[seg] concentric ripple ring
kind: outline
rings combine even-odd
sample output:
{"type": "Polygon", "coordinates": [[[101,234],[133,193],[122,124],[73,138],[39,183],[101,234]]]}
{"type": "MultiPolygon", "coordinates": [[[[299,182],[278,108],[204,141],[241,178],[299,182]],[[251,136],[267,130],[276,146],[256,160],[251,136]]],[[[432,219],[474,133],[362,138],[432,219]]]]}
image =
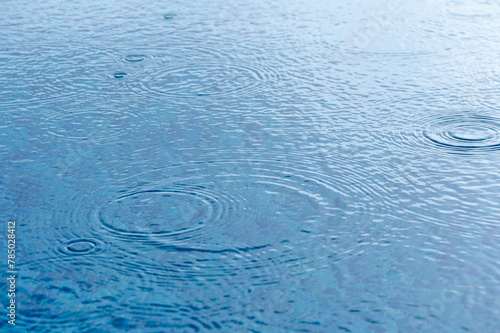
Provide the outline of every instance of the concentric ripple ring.
{"type": "Polygon", "coordinates": [[[212,219],[216,211],[209,203],[215,201],[210,195],[193,188],[185,188],[181,186],[174,187],[166,189],[134,191],[121,196],[111,202],[112,214],[106,214],[100,213],[98,218],[104,227],[113,234],[127,238],[130,237],[142,239],[150,235],[165,236],[186,233],[201,228],[208,220],[212,219]]]}
{"type": "Polygon", "coordinates": [[[210,64],[183,65],[171,67],[157,68],[146,70],[137,75],[138,80],[130,82],[130,88],[136,93],[141,95],[158,97],[167,95],[181,97],[206,96],[219,96],[236,95],[240,96],[250,94],[254,94],[259,91],[263,91],[279,79],[279,75],[273,70],[260,66],[245,66],[219,63],[210,64]]]}
{"type": "MultiPolygon", "coordinates": [[[[144,271],[159,278],[179,279],[183,276],[204,278],[209,277],[220,278],[228,274],[248,274],[253,271],[258,272],[260,284],[277,277],[282,265],[292,274],[323,268],[330,261],[341,260],[363,251],[366,245],[384,238],[395,216],[391,202],[385,198],[391,193],[364,177],[361,166],[346,165],[341,160],[331,164],[324,170],[312,167],[306,163],[295,161],[292,166],[282,159],[238,160],[233,159],[192,163],[166,167],[123,178],[123,190],[105,194],[111,198],[103,204],[98,203],[86,214],[93,225],[100,225],[104,233],[118,242],[135,243],[134,250],[127,255],[133,255],[139,247],[150,253],[154,261],[139,263],[128,262],[127,267],[133,271],[144,271]]],[[[129,253],[127,246],[122,251],[129,253]]]]}
{"type": "Polygon", "coordinates": [[[429,124],[423,133],[424,137],[432,143],[437,146],[450,149],[461,152],[500,150],[500,121],[496,118],[485,116],[454,116],[452,117],[444,117],[437,119],[435,123],[429,124]]]}

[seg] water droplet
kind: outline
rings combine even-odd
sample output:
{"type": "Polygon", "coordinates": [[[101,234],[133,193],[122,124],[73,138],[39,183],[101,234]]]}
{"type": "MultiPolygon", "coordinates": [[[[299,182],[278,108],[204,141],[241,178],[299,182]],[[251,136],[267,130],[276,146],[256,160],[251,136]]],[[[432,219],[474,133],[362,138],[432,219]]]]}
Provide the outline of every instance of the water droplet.
{"type": "Polygon", "coordinates": [[[126,74],[128,73],[120,72],[116,72],[118,73],[114,73],[113,76],[115,78],[123,78],[128,75],[126,74]]]}
{"type": "Polygon", "coordinates": [[[74,240],[67,244],[67,249],[71,252],[79,253],[83,253],[91,251],[96,245],[97,244],[90,240],[74,240]]]}
{"type": "Polygon", "coordinates": [[[87,238],[79,238],[77,239],[73,239],[67,242],[60,246],[58,251],[63,254],[68,255],[83,255],[93,253],[101,249],[99,241],[93,239],[87,238]]]}
{"type": "MultiPolygon", "coordinates": [[[[145,56],[143,55],[129,55],[125,57],[125,60],[129,62],[139,62],[144,60],[145,58],[145,56]]],[[[122,73],[117,73],[120,74],[124,74],[122,73]]]]}

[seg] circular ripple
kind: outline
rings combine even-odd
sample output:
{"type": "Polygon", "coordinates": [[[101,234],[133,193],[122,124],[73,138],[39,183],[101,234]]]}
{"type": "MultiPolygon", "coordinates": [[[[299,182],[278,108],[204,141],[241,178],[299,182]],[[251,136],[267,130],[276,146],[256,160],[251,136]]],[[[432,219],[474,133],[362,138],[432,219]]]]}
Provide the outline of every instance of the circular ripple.
{"type": "Polygon", "coordinates": [[[363,252],[366,245],[379,242],[390,228],[394,220],[389,190],[380,186],[381,182],[367,176],[371,172],[366,167],[335,160],[320,167],[302,157],[301,162],[294,161],[293,167],[285,159],[253,160],[221,160],[168,167],[121,179],[123,189],[118,193],[103,193],[108,199],[95,204],[88,217],[93,225],[100,224],[104,233],[124,244],[118,246],[131,255],[140,250],[143,255],[141,261],[125,261],[126,270],[144,272],[157,278],[161,283],[172,284],[172,290],[181,283],[214,279],[219,280],[232,275],[251,274],[257,284],[270,283],[283,274],[297,274],[326,267],[332,262],[363,252]]]}
{"type": "Polygon", "coordinates": [[[204,223],[212,219],[215,212],[211,204],[214,200],[209,194],[205,193],[202,188],[184,188],[179,186],[168,189],[135,191],[119,197],[109,204],[111,211],[107,211],[106,214],[99,214],[99,221],[112,233],[127,238],[132,237],[140,239],[151,235],[164,236],[189,232],[203,227],[204,223]]]}
{"type": "Polygon", "coordinates": [[[75,141],[96,141],[109,143],[113,142],[112,140],[125,134],[137,126],[138,121],[138,117],[134,114],[126,112],[119,112],[107,110],[91,110],[87,111],[64,113],[60,113],[47,117],[43,122],[41,128],[51,135],[61,139],[75,141]]]}
{"type": "Polygon", "coordinates": [[[241,96],[249,94],[254,94],[259,91],[263,91],[278,80],[279,75],[271,69],[257,66],[243,66],[227,64],[206,64],[204,65],[192,65],[164,68],[152,68],[137,75],[137,80],[130,84],[133,91],[141,95],[152,96],[162,96],[167,95],[183,97],[204,96],[219,96],[236,95],[241,96]]]}
{"type": "Polygon", "coordinates": [[[59,249],[60,253],[71,255],[81,255],[88,254],[100,251],[99,242],[94,239],[87,239],[83,238],[81,239],[74,239],[69,241],[64,244],[59,249]]]}
{"type": "Polygon", "coordinates": [[[482,141],[490,139],[494,137],[496,132],[494,130],[487,128],[482,128],[479,126],[468,126],[462,125],[464,126],[458,126],[450,130],[449,129],[449,134],[452,138],[463,141],[482,141]]]}
{"type": "MultiPolygon", "coordinates": [[[[59,244],[50,251],[55,255],[54,260],[63,263],[69,260],[76,259],[85,260],[91,257],[95,257],[98,255],[102,255],[103,252],[111,246],[106,240],[102,240],[99,235],[92,234],[86,238],[73,233],[69,234],[62,234],[58,233],[53,235],[50,235],[51,243],[58,242],[59,244]]],[[[60,216],[54,214],[53,219],[59,219],[60,216]]],[[[66,216],[66,219],[71,219],[71,217],[66,216]]]]}
{"type": "Polygon", "coordinates": [[[456,116],[452,117],[445,117],[437,119],[434,123],[428,125],[426,130],[423,133],[424,137],[437,146],[450,149],[453,151],[466,152],[477,151],[488,151],[500,149],[500,120],[492,117],[480,116],[456,116]]]}
{"type": "Polygon", "coordinates": [[[126,74],[128,73],[122,72],[119,72],[115,73],[111,76],[118,79],[123,78],[128,75],[126,74]]]}
{"type": "MultiPolygon", "coordinates": [[[[441,152],[460,155],[481,154],[500,149],[500,119],[494,116],[491,109],[482,108],[488,111],[482,114],[466,112],[444,115],[435,110],[427,114],[417,115],[418,109],[413,112],[408,112],[407,117],[395,119],[389,115],[393,107],[387,109],[386,124],[380,125],[379,129],[370,131],[368,135],[376,137],[378,142],[385,148],[389,145],[394,152],[408,153],[410,151],[421,153],[441,152]]],[[[405,100],[395,103],[399,109],[403,103],[408,108],[415,107],[410,105],[405,100]]]]}
{"type": "Polygon", "coordinates": [[[125,57],[125,61],[130,62],[138,62],[142,61],[147,57],[144,55],[129,55],[125,57]]]}

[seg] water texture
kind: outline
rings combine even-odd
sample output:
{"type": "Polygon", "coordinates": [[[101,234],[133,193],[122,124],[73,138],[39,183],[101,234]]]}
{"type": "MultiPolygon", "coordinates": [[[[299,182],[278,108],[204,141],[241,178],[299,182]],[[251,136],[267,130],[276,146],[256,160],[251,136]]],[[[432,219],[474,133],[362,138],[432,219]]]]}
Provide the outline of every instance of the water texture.
{"type": "MultiPolygon", "coordinates": [[[[0,331],[41,332],[500,332],[500,88],[498,54],[500,47],[500,5],[492,1],[313,1],[182,2],[134,1],[54,1],[36,2],[6,0],[0,3],[0,212],[1,221],[17,221],[17,326],[0,321],[0,331]]],[[[4,288],[2,304],[9,302],[4,288]]]]}

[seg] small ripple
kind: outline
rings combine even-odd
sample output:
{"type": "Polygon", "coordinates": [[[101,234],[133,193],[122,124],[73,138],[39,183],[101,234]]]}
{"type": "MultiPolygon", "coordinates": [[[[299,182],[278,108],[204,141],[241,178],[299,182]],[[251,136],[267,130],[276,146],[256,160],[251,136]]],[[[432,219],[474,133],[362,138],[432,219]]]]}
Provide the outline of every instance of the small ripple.
{"type": "Polygon", "coordinates": [[[113,74],[112,73],[112,77],[119,79],[122,78],[126,77],[128,74],[124,72],[117,72],[113,74]]]}
{"type": "Polygon", "coordinates": [[[125,57],[125,61],[130,62],[138,62],[142,61],[147,57],[144,55],[128,55],[125,57]]]}
{"type": "Polygon", "coordinates": [[[87,238],[80,238],[78,239],[73,239],[66,242],[59,247],[58,248],[58,252],[62,254],[69,255],[83,255],[90,254],[102,251],[102,247],[100,243],[97,239],[87,238]]]}
{"type": "Polygon", "coordinates": [[[151,235],[160,236],[176,235],[196,230],[202,228],[205,223],[213,218],[216,210],[211,204],[216,200],[213,194],[208,193],[197,187],[189,187],[176,186],[167,189],[134,191],[121,196],[109,204],[112,210],[99,214],[99,219],[105,228],[111,233],[116,236],[128,239],[132,238],[140,240],[151,235]]]}
{"type": "Polygon", "coordinates": [[[171,20],[175,18],[176,16],[175,14],[171,13],[166,13],[168,14],[164,14],[163,17],[166,20],[171,20]]]}

